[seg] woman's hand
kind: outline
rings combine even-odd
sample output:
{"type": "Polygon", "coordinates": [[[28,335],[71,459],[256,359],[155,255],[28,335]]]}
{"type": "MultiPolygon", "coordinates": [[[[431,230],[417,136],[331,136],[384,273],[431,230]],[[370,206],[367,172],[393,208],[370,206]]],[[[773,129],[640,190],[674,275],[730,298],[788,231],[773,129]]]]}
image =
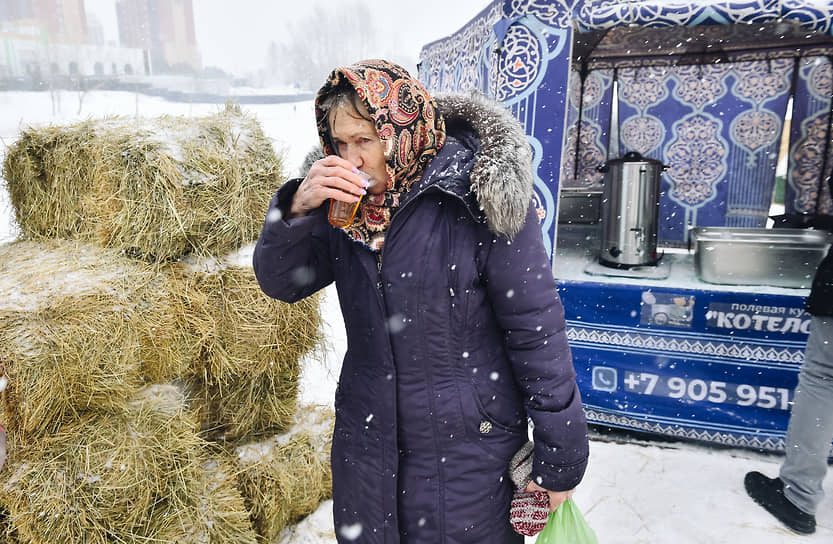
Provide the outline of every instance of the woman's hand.
{"type": "Polygon", "coordinates": [[[310,211],[318,207],[326,200],[331,198],[346,202],[356,202],[366,193],[367,181],[359,174],[357,169],[349,162],[337,156],[332,155],[316,161],[313,165],[295,193],[290,211],[289,218],[306,215],[310,211]]]}
{"type": "Polygon", "coordinates": [[[549,510],[552,514],[563,502],[572,497],[575,492],[575,488],[567,491],[551,491],[543,488],[533,481],[531,480],[525,489],[525,492],[541,491],[547,493],[549,498],[549,510]]]}

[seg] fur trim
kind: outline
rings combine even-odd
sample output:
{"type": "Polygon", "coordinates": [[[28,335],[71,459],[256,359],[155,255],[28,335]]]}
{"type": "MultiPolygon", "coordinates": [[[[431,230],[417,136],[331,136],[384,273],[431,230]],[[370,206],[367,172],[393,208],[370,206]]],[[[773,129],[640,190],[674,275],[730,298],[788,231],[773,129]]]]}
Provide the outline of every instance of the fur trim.
{"type": "Polygon", "coordinates": [[[306,177],[313,164],[317,161],[325,157],[322,146],[318,145],[309,151],[305,157],[301,166],[299,172],[300,177],[306,177]]]}
{"type": "Polygon", "coordinates": [[[503,105],[478,93],[465,95],[435,95],[439,110],[445,118],[448,126],[461,121],[469,123],[481,139],[481,151],[477,157],[471,176],[471,186],[486,217],[489,228],[492,232],[510,237],[518,233],[523,226],[533,193],[532,150],[521,124],[503,105]]]}
{"type": "MultiPolygon", "coordinates": [[[[510,238],[519,232],[523,226],[533,193],[532,150],[521,124],[503,105],[478,93],[434,96],[439,108],[446,121],[450,135],[454,135],[453,125],[461,123],[468,124],[477,134],[481,143],[481,150],[477,155],[471,175],[471,187],[485,215],[490,231],[510,238]]],[[[314,162],[324,156],[321,147],[317,147],[308,153],[301,168],[301,175],[305,176],[314,162]]]]}

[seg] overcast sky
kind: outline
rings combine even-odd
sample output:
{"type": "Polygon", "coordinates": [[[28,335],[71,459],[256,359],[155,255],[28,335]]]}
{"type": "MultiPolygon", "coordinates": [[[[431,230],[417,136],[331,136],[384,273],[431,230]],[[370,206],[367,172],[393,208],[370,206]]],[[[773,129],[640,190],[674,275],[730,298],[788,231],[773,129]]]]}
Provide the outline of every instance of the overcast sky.
{"type": "MultiPolygon", "coordinates": [[[[327,6],[342,0],[193,0],[197,41],[202,54],[204,66],[216,66],[239,75],[256,70],[264,66],[268,46],[271,41],[279,42],[286,21],[308,15],[316,5],[327,6]]],[[[455,32],[490,4],[490,0],[363,0],[374,13],[374,26],[385,29],[382,35],[392,42],[393,50],[401,50],[403,58],[418,59],[420,49],[426,44],[455,32]]],[[[118,37],[114,0],[85,0],[87,12],[94,15],[103,24],[105,39],[117,41],[118,37]]]]}

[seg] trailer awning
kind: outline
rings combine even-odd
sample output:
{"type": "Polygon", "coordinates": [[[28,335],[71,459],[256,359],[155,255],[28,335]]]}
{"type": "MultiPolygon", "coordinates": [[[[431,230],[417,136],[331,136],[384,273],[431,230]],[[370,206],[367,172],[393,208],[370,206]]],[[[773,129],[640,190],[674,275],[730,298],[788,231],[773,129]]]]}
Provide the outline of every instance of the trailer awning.
{"type": "Polygon", "coordinates": [[[588,70],[624,67],[706,64],[814,56],[833,56],[833,36],[817,31],[808,30],[794,21],[783,20],[768,23],[693,26],[670,28],[664,27],[621,26],[575,34],[573,50],[573,64],[576,69],[584,68],[588,70]]]}
{"type": "Polygon", "coordinates": [[[684,65],[814,56],[833,56],[833,7],[828,1],[813,7],[812,2],[793,0],[740,0],[732,2],[626,2],[605,6],[597,6],[576,14],[575,20],[579,31],[574,34],[573,65],[575,69],[596,69],[658,65],[684,65]]]}

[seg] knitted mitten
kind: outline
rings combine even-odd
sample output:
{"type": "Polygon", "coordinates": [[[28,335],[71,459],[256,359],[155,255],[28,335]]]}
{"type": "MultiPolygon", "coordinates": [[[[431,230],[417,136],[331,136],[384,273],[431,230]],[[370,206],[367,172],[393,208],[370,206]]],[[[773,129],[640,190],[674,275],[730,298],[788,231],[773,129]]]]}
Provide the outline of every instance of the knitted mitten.
{"type": "Polygon", "coordinates": [[[510,509],[510,522],[516,532],[525,536],[535,536],[545,528],[549,515],[549,501],[547,493],[541,491],[525,492],[524,490],[531,480],[533,453],[533,442],[527,442],[512,458],[509,469],[511,479],[516,487],[510,509]]]}

